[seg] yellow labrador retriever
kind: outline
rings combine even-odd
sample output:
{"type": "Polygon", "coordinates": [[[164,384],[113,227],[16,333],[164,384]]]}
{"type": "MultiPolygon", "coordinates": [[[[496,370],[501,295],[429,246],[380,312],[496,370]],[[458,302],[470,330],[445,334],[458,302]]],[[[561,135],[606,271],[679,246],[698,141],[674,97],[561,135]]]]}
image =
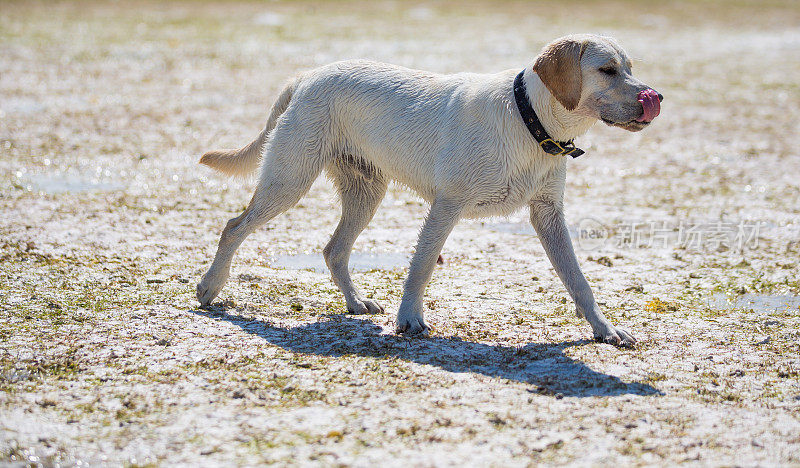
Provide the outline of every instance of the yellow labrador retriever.
{"type": "Polygon", "coordinates": [[[423,319],[423,295],[446,238],[460,218],[508,214],[521,207],[530,206],[530,219],[549,258],[576,305],[577,311],[591,324],[595,338],[615,345],[632,346],[636,340],[627,332],[611,324],[601,312],[574,254],[562,210],[567,158],[582,153],[571,141],[588,130],[597,120],[632,131],[642,130],[659,112],[662,96],[632,76],[630,59],[613,39],[594,35],[572,35],[548,44],[534,62],[521,72],[511,70],[489,75],[467,73],[444,75],[362,60],[338,62],[301,74],[288,84],[274,105],[264,129],[256,140],[241,149],[208,152],[200,162],[228,174],[247,174],[260,167],[258,185],[246,211],[226,224],[213,263],[197,287],[197,299],[205,307],[217,296],[227,279],[233,254],[250,232],[297,203],[324,169],[333,180],[342,198],[342,218],[323,254],[333,279],[345,296],[348,310],[353,313],[378,312],[384,309],[376,302],[363,297],[348,272],[349,255],[355,240],[371,219],[392,179],[412,189],[430,203],[430,211],[424,223],[408,273],[396,323],[397,333],[426,336],[429,330],[423,319]]]}

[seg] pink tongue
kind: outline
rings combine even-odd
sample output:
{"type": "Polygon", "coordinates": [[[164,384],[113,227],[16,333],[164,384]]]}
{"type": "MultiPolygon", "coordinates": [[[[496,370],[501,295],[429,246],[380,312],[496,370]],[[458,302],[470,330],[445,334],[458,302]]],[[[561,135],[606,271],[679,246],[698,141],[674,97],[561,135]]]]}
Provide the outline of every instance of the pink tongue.
{"type": "Polygon", "coordinates": [[[638,101],[643,105],[643,114],[635,120],[639,122],[650,122],[660,114],[660,102],[658,98],[658,93],[652,89],[648,89],[640,92],[638,95],[638,101]]]}

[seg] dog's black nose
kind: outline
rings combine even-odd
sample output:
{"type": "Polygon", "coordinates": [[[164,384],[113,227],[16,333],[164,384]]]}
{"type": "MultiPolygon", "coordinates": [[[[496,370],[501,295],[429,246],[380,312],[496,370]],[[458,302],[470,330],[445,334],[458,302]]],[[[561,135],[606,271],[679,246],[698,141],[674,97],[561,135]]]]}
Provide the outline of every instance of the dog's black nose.
{"type": "Polygon", "coordinates": [[[664,99],[664,96],[660,93],[658,93],[658,98],[661,103],[664,99]]]}

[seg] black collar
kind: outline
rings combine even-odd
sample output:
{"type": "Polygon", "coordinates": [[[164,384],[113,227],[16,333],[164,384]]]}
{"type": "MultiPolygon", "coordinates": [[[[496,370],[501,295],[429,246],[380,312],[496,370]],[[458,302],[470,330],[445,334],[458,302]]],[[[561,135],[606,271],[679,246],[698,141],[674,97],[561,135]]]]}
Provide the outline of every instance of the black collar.
{"type": "Polygon", "coordinates": [[[546,131],[531,105],[528,97],[523,79],[524,70],[516,76],[514,83],[514,94],[517,106],[520,113],[527,128],[544,151],[552,155],[569,155],[575,158],[585,153],[584,151],[574,146],[573,141],[561,142],[553,140],[546,131]]]}

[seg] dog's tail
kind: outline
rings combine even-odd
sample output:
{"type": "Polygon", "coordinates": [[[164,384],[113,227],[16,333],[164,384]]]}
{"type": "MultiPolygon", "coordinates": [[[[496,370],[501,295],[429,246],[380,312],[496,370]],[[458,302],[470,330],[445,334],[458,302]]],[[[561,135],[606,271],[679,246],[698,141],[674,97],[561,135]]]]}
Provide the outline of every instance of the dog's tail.
{"type": "Polygon", "coordinates": [[[278,119],[286,110],[297,87],[302,79],[298,76],[285,87],[273,105],[265,127],[257,138],[247,145],[239,149],[231,149],[211,151],[204,153],[199,162],[225,174],[233,176],[244,176],[249,174],[259,166],[263,149],[269,134],[275,127],[278,119]]]}

